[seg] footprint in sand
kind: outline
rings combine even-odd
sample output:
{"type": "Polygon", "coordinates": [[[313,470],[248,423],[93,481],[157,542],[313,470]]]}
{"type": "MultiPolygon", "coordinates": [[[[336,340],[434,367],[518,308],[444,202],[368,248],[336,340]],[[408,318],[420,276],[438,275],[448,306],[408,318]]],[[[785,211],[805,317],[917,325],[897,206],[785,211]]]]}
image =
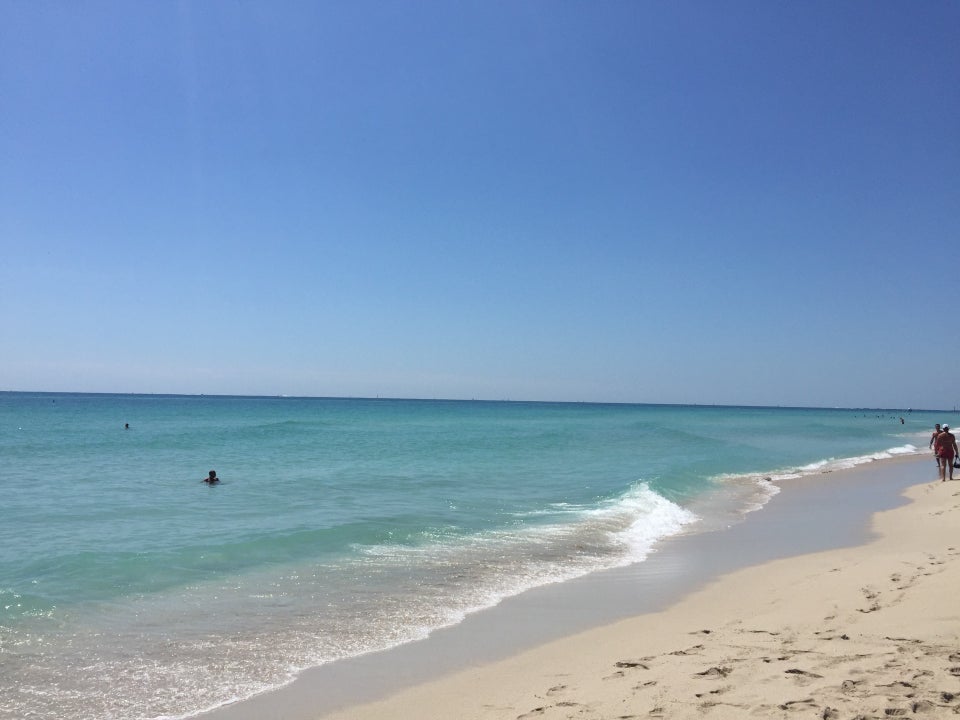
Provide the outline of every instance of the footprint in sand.
{"type": "Polygon", "coordinates": [[[523,720],[526,718],[530,718],[542,715],[547,711],[547,707],[543,706],[543,707],[534,708],[534,709],[526,713],[517,716],[517,720],[523,720]]]}
{"type": "Polygon", "coordinates": [[[860,589],[866,600],[872,601],[867,609],[858,608],[858,612],[865,613],[875,612],[880,609],[880,605],[877,599],[880,594],[878,591],[870,587],[865,587],[860,589]]]}
{"type": "Polygon", "coordinates": [[[620,668],[639,668],[645,670],[649,670],[649,666],[641,662],[637,661],[619,661],[615,663],[615,667],[620,668]]]}
{"type": "Polygon", "coordinates": [[[813,698],[807,698],[805,699],[786,702],[778,706],[781,710],[796,711],[803,711],[817,706],[813,698]]]}
{"type": "Polygon", "coordinates": [[[878,687],[887,688],[906,689],[915,689],[915,686],[913,684],[903,681],[896,681],[891,683],[875,685],[878,687]]]}
{"type": "Polygon", "coordinates": [[[922,643],[922,640],[911,638],[901,637],[885,636],[885,639],[895,642],[902,643],[918,644],[922,643]]]}
{"type": "Polygon", "coordinates": [[[694,651],[702,650],[705,647],[701,644],[692,647],[685,650],[680,650],[669,653],[671,655],[680,656],[692,654],[698,654],[694,651]]]}
{"type": "Polygon", "coordinates": [[[852,680],[844,680],[841,684],[841,692],[848,694],[853,693],[857,691],[857,686],[863,683],[863,681],[852,680]]]}
{"type": "Polygon", "coordinates": [[[918,576],[912,576],[905,580],[900,573],[896,573],[890,576],[890,581],[895,584],[895,588],[898,590],[905,590],[913,586],[918,576]]]}

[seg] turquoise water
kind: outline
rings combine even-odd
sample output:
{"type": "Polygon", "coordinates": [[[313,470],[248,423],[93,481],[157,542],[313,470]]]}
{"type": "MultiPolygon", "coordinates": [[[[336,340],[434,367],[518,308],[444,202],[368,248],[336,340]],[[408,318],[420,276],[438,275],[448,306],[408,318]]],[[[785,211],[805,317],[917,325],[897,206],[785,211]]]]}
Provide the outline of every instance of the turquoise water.
{"type": "Polygon", "coordinates": [[[416,639],[525,589],[643,560],[657,541],[674,533],[707,530],[762,505],[776,490],[775,482],[925,449],[931,426],[954,418],[930,412],[387,400],[143,396],[0,393],[0,718],[181,718],[288,682],[305,668],[416,639]],[[223,482],[211,488],[200,481],[215,468],[223,482]]]}

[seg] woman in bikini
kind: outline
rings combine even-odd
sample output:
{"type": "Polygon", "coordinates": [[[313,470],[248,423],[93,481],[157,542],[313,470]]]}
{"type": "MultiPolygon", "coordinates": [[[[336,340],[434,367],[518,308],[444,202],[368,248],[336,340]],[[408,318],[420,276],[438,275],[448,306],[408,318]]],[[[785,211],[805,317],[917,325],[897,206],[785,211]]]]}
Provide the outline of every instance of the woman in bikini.
{"type": "Polygon", "coordinates": [[[949,471],[949,480],[953,480],[954,459],[959,453],[955,436],[950,432],[948,425],[943,425],[941,432],[934,441],[934,448],[940,460],[940,480],[944,482],[947,478],[947,471],[949,471]]]}

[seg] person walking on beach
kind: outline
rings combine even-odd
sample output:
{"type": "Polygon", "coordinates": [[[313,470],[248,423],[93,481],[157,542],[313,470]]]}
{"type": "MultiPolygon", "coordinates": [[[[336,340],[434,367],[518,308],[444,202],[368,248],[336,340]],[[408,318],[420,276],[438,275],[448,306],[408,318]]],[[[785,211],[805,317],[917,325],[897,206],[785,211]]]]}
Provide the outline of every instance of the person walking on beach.
{"type": "Polygon", "coordinates": [[[947,472],[949,469],[949,480],[953,480],[954,459],[959,453],[955,436],[949,430],[949,425],[943,424],[941,433],[936,438],[934,442],[934,447],[940,460],[940,478],[942,482],[946,480],[947,472]]]}
{"type": "MultiPolygon", "coordinates": [[[[937,437],[941,432],[941,424],[937,423],[931,437],[929,442],[928,447],[932,449],[934,447],[934,443],[937,437]]],[[[939,471],[941,467],[941,461],[939,456],[934,450],[935,459],[939,471]]]]}

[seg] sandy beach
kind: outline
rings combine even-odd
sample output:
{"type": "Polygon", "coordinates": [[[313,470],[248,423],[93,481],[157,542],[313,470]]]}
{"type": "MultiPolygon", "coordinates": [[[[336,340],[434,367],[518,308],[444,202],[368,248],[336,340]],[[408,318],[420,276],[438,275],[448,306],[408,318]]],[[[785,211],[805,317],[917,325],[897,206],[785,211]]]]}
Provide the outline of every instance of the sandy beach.
{"type": "Polygon", "coordinates": [[[960,619],[955,597],[960,590],[960,482],[940,483],[930,456],[913,456],[804,480],[802,486],[787,488],[766,508],[725,531],[677,539],[632,570],[524,594],[423,642],[309,671],[292,685],[210,713],[211,720],[378,720],[385,718],[516,720],[531,718],[824,718],[951,717],[960,714],[960,619]],[[609,606],[628,602],[623,585],[640,587],[645,600],[627,618],[578,631],[582,616],[561,617],[556,608],[609,606]],[[554,638],[538,642],[530,628],[544,615],[554,638]],[[557,635],[558,622],[568,630],[557,635]]]}
{"type": "Polygon", "coordinates": [[[504,660],[475,667],[398,692],[383,700],[325,715],[332,720],[398,718],[475,718],[506,720],[533,718],[725,718],[756,717],[879,718],[903,716],[946,717],[960,714],[960,612],[957,605],[960,579],[960,482],[935,482],[931,461],[894,462],[894,471],[923,481],[907,489],[908,504],[872,516],[872,538],[864,544],[776,560],[725,574],[661,612],[649,613],[537,647],[504,660]]]}

